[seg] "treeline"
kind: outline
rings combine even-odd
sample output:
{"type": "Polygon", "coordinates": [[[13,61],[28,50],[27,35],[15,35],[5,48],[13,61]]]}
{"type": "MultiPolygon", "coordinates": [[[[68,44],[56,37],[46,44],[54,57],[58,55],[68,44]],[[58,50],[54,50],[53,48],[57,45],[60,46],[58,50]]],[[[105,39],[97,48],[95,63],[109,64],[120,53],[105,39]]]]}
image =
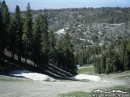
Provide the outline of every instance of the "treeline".
{"type": "Polygon", "coordinates": [[[76,56],[76,64],[84,65],[93,64],[95,56],[96,57],[100,57],[101,55],[100,56],[101,52],[105,51],[106,47],[105,45],[103,46],[93,45],[95,46],[88,46],[86,49],[76,53],[75,58],[76,56]]]}
{"type": "MultiPolygon", "coordinates": [[[[130,21],[130,16],[129,18],[130,12],[130,8],[128,7],[129,8],[112,7],[107,7],[95,8],[92,7],[88,8],[74,8],[58,9],[54,9],[34,10],[31,12],[34,20],[36,18],[38,14],[44,13],[47,14],[49,23],[49,27],[53,29],[55,31],[56,31],[62,28],[69,27],[75,25],[85,24],[85,25],[89,23],[122,23],[130,21]]],[[[25,12],[22,12],[22,16],[25,16],[25,12]]]]}
{"type": "Polygon", "coordinates": [[[95,72],[100,74],[101,73],[105,73],[107,74],[115,72],[130,70],[130,40],[128,40],[124,39],[117,43],[115,42],[114,44],[114,42],[110,44],[105,52],[101,54],[101,57],[97,58],[94,59],[94,62],[95,72]]]}
{"type": "Polygon", "coordinates": [[[49,30],[48,26],[47,15],[43,14],[39,14],[35,20],[33,20],[31,12],[32,12],[31,9],[30,4],[27,5],[25,15],[26,16],[22,17],[20,9],[18,5],[16,6],[15,13],[11,16],[7,5],[5,1],[4,1],[0,3],[0,61],[2,61],[2,55],[4,55],[5,49],[12,53],[11,54],[12,59],[14,59],[14,55],[17,55],[18,57],[18,61],[21,62],[21,60],[22,56],[25,60],[25,65],[27,65],[28,61],[27,62],[28,59],[34,62],[34,67],[37,67],[43,70],[47,69],[47,65],[49,64],[53,64],[63,69],[72,73],[76,73],[75,66],[74,56],[73,52],[73,46],[71,43],[71,38],[69,33],[67,33],[65,34],[63,39],[59,41],[56,40],[54,32],[51,30],[49,30]]]}
{"type": "Polygon", "coordinates": [[[123,39],[123,40],[111,42],[108,46],[94,46],[88,47],[85,51],[78,53],[76,58],[78,59],[77,63],[82,63],[82,65],[87,64],[93,64],[95,69],[95,73],[103,74],[107,74],[116,72],[120,72],[128,70],[130,70],[130,39],[123,39]]]}

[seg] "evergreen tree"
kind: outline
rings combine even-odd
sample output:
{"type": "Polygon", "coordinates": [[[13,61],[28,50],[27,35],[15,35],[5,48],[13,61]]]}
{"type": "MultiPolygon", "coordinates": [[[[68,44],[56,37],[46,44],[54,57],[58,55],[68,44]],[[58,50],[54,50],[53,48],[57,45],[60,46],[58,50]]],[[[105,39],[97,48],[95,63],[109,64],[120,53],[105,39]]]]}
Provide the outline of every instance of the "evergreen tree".
{"type": "Polygon", "coordinates": [[[0,11],[1,15],[1,22],[0,20],[1,24],[0,39],[0,49],[1,55],[6,47],[7,43],[6,42],[6,38],[8,34],[8,27],[10,20],[10,14],[8,8],[8,6],[7,6],[5,1],[3,0],[2,4],[1,5],[1,13],[0,11]]]}
{"type": "Polygon", "coordinates": [[[61,68],[70,72],[74,74],[76,73],[75,58],[73,52],[74,52],[73,45],[71,43],[71,38],[69,33],[68,32],[64,35],[64,39],[59,41],[57,46],[58,56],[57,54],[58,58],[58,67],[62,67],[61,68]]]}
{"type": "Polygon", "coordinates": [[[8,42],[7,40],[8,45],[7,50],[11,52],[11,58],[14,58],[14,54],[16,53],[16,32],[15,28],[16,30],[15,22],[16,24],[14,17],[14,15],[11,19],[10,23],[9,24],[8,33],[9,31],[8,36],[8,42]]]}
{"type": "Polygon", "coordinates": [[[2,24],[3,26],[2,19],[2,12],[1,14],[2,9],[1,8],[2,2],[0,2],[0,62],[1,64],[2,51],[2,40],[3,42],[2,37],[3,37],[2,34],[3,34],[2,31],[2,24]]]}
{"type": "Polygon", "coordinates": [[[112,71],[113,72],[117,72],[121,69],[119,69],[120,65],[119,55],[114,51],[111,52],[111,56],[110,60],[111,58],[112,71]]]}
{"type": "Polygon", "coordinates": [[[22,26],[20,12],[19,6],[16,6],[16,8],[15,13],[11,19],[9,26],[8,33],[8,50],[12,52],[11,57],[14,58],[14,54],[17,53],[18,55],[18,60],[21,61],[22,47],[22,26]]]}
{"type": "Polygon", "coordinates": [[[101,60],[101,73],[105,73],[106,65],[106,59],[104,55],[102,55],[101,60]]]}
{"type": "Polygon", "coordinates": [[[129,69],[130,60],[128,59],[130,59],[129,55],[130,57],[128,50],[125,51],[124,62],[124,69],[125,71],[129,69]]]}
{"type": "Polygon", "coordinates": [[[74,56],[73,51],[74,53],[73,45],[71,43],[71,38],[69,33],[67,32],[64,37],[65,41],[65,45],[64,43],[65,47],[64,49],[65,51],[66,67],[68,68],[66,68],[69,72],[74,73],[75,73],[75,69],[76,69],[75,65],[74,61],[75,63],[74,59],[75,61],[74,56]]]}
{"type": "Polygon", "coordinates": [[[22,37],[23,34],[22,29],[22,22],[20,9],[18,5],[16,5],[15,14],[14,13],[15,24],[16,38],[16,54],[17,52],[19,63],[21,61],[21,57],[23,52],[23,48],[22,37]]]}
{"type": "Polygon", "coordinates": [[[128,55],[129,61],[128,69],[130,69],[130,39],[127,46],[128,55]]]}
{"type": "Polygon", "coordinates": [[[129,41],[126,47],[126,49],[124,59],[124,70],[129,70],[130,68],[130,41],[129,41]]]}
{"type": "Polygon", "coordinates": [[[41,25],[42,37],[43,41],[42,42],[42,66],[44,69],[47,68],[49,58],[48,60],[48,56],[49,48],[48,33],[48,25],[47,16],[44,14],[42,14],[41,17],[42,21],[41,19],[42,27],[41,25]]]}
{"type": "MultiPolygon", "coordinates": [[[[42,53],[43,43],[42,43],[44,40],[43,36],[45,32],[46,33],[45,31],[44,33],[45,29],[44,27],[46,26],[45,17],[45,15],[43,14],[39,14],[37,18],[35,19],[33,27],[33,34],[32,47],[32,51],[34,64],[35,67],[35,63],[42,68],[41,63],[42,65],[42,60],[43,58],[42,57],[42,53]]],[[[47,61],[45,60],[43,60],[43,61],[47,61]]]]}
{"type": "Polygon", "coordinates": [[[111,60],[112,59],[108,58],[106,60],[106,66],[105,73],[108,74],[112,72],[112,67],[111,60]]]}
{"type": "Polygon", "coordinates": [[[95,58],[94,61],[94,65],[95,73],[96,73],[100,74],[101,72],[101,68],[100,64],[101,64],[100,58],[95,58]]]}
{"type": "Polygon", "coordinates": [[[57,51],[58,63],[58,67],[64,69],[65,71],[65,60],[64,49],[63,51],[64,47],[64,43],[63,39],[61,40],[59,40],[57,44],[57,51]]]}
{"type": "Polygon", "coordinates": [[[124,67],[124,60],[126,48],[126,45],[127,41],[126,40],[122,40],[120,46],[120,51],[119,49],[120,55],[120,57],[122,70],[124,70],[123,65],[124,67]]]}
{"type": "Polygon", "coordinates": [[[24,44],[25,54],[25,63],[27,63],[27,58],[29,54],[31,44],[30,46],[31,42],[32,36],[32,18],[30,5],[28,2],[27,10],[24,21],[23,28],[23,34],[22,39],[24,44]]]}
{"type": "Polygon", "coordinates": [[[53,31],[51,30],[49,33],[49,54],[48,52],[49,61],[54,64],[57,64],[57,57],[56,44],[56,39],[53,31]]]}

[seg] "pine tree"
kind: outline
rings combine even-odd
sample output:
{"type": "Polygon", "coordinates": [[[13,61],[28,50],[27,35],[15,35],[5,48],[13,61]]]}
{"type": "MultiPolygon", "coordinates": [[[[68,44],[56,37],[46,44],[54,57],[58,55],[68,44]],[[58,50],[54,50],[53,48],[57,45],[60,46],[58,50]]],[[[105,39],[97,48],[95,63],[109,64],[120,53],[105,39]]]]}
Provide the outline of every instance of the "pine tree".
{"type": "Polygon", "coordinates": [[[49,61],[48,57],[49,47],[48,34],[48,25],[47,16],[44,14],[42,14],[41,16],[42,18],[42,22],[41,20],[42,24],[41,28],[42,34],[42,40],[43,38],[42,45],[42,66],[44,69],[47,68],[48,62],[49,61]]]}
{"type": "MultiPolygon", "coordinates": [[[[43,58],[42,59],[42,54],[43,52],[42,51],[44,38],[43,37],[45,29],[46,28],[44,28],[46,24],[45,19],[45,15],[43,14],[39,14],[37,18],[35,19],[33,27],[33,36],[32,45],[32,49],[33,57],[34,65],[35,67],[35,63],[42,68],[41,63],[42,65],[42,60],[43,58]]],[[[43,60],[43,61],[47,61],[45,60],[43,60]]]]}
{"type": "Polygon", "coordinates": [[[101,62],[100,58],[94,58],[94,65],[95,73],[96,73],[100,74],[101,72],[101,65],[100,67],[101,62]]]}
{"type": "Polygon", "coordinates": [[[0,2],[0,62],[1,64],[2,51],[2,40],[3,42],[2,37],[3,37],[2,34],[2,24],[3,26],[2,19],[2,12],[1,14],[2,9],[1,8],[2,2],[0,2]]]}
{"type": "Polygon", "coordinates": [[[127,44],[125,53],[124,60],[124,70],[129,70],[130,68],[130,42],[127,43],[129,44],[127,44]]]}
{"type": "Polygon", "coordinates": [[[19,63],[21,61],[21,57],[23,52],[23,48],[22,37],[23,34],[22,29],[22,22],[20,9],[18,5],[17,4],[15,11],[14,20],[15,18],[15,24],[16,38],[16,54],[17,52],[19,63]]]}
{"type": "Polygon", "coordinates": [[[130,63],[129,58],[129,54],[128,50],[125,51],[124,62],[124,69],[125,71],[129,69],[129,65],[130,63]]]}
{"type": "Polygon", "coordinates": [[[21,61],[22,47],[22,25],[21,21],[20,12],[19,6],[16,6],[16,8],[15,13],[11,19],[9,26],[8,33],[8,50],[12,52],[11,57],[14,58],[14,54],[17,53],[18,55],[18,60],[21,61]]]}
{"type": "Polygon", "coordinates": [[[120,69],[124,70],[123,65],[124,67],[124,60],[126,48],[127,41],[126,40],[122,40],[120,46],[120,51],[119,49],[120,54],[121,66],[122,68],[120,69]]]}
{"type": "Polygon", "coordinates": [[[106,65],[106,59],[104,55],[102,55],[101,60],[101,73],[105,73],[106,65]]]}
{"type": "Polygon", "coordinates": [[[3,0],[3,1],[1,5],[1,25],[0,38],[0,50],[1,54],[2,54],[7,45],[6,41],[7,43],[6,39],[7,40],[6,38],[8,34],[8,27],[10,20],[10,14],[8,8],[8,6],[7,6],[5,1],[3,0]]]}
{"type": "Polygon", "coordinates": [[[56,39],[53,31],[51,30],[49,33],[49,50],[48,57],[50,62],[54,64],[57,64],[57,57],[56,44],[56,39]]]}
{"type": "Polygon", "coordinates": [[[43,69],[47,68],[48,62],[48,50],[49,52],[48,48],[49,50],[48,34],[48,27],[47,16],[44,14],[39,14],[37,18],[35,19],[33,27],[33,37],[31,45],[32,43],[32,53],[34,64],[35,67],[36,65],[42,69],[43,69]]]}
{"type": "Polygon", "coordinates": [[[65,59],[64,52],[63,47],[64,49],[64,43],[63,39],[61,40],[59,40],[57,44],[57,53],[58,63],[58,67],[64,69],[65,71],[65,59]]]}
{"type": "Polygon", "coordinates": [[[73,52],[74,52],[73,46],[71,42],[71,37],[69,33],[67,32],[64,37],[65,41],[65,45],[64,43],[65,46],[64,51],[65,51],[64,55],[65,53],[66,64],[66,68],[69,72],[74,73],[75,73],[76,67],[74,61],[75,63],[74,59],[75,61],[74,56],[73,52]]]}
{"type": "Polygon", "coordinates": [[[9,24],[8,33],[9,31],[8,36],[8,40],[7,41],[8,45],[7,50],[11,52],[11,58],[14,58],[14,54],[16,53],[16,33],[15,28],[16,30],[14,15],[11,19],[10,23],[9,24]]]}
{"type": "Polygon", "coordinates": [[[57,48],[58,56],[57,54],[58,58],[58,67],[59,67],[74,74],[76,73],[75,58],[73,53],[74,51],[73,46],[71,42],[71,37],[69,33],[68,32],[64,35],[64,39],[63,39],[58,42],[57,48]]]}
{"type": "Polygon", "coordinates": [[[129,60],[128,69],[130,69],[130,39],[127,46],[128,56],[129,60]]]}
{"type": "Polygon", "coordinates": [[[112,71],[113,72],[118,72],[120,69],[120,64],[119,55],[114,51],[112,51],[111,53],[111,57],[110,60],[111,58],[112,71]]]}
{"type": "Polygon", "coordinates": [[[112,69],[111,60],[112,59],[108,58],[106,60],[106,66],[105,73],[108,74],[112,72],[112,69]]]}
{"type": "Polygon", "coordinates": [[[28,2],[27,10],[24,21],[23,28],[23,32],[22,39],[24,44],[25,54],[25,63],[27,63],[27,58],[29,54],[30,49],[29,51],[32,37],[32,18],[30,5],[28,2]]]}

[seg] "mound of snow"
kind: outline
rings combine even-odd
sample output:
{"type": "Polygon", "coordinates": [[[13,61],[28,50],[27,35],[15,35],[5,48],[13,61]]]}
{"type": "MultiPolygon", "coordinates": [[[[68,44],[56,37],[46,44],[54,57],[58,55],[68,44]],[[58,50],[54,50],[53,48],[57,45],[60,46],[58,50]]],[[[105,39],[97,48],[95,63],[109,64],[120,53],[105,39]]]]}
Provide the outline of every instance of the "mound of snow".
{"type": "Polygon", "coordinates": [[[93,75],[80,74],[73,77],[76,79],[81,80],[86,80],[97,81],[101,81],[101,77],[93,75]]]}
{"type": "Polygon", "coordinates": [[[14,76],[23,77],[37,81],[56,81],[56,80],[49,76],[44,74],[36,73],[25,70],[13,70],[15,71],[11,71],[9,74],[14,76]]]}

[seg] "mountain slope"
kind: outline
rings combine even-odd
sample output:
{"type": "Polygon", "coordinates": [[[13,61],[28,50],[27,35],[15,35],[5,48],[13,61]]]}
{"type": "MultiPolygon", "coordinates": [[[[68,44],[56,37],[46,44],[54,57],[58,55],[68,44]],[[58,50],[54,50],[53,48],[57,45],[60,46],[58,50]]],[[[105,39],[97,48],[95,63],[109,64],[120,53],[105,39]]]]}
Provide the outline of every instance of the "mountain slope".
{"type": "MultiPolygon", "coordinates": [[[[130,16],[129,18],[130,12],[130,8],[111,7],[104,7],[100,8],[76,8],[58,9],[52,9],[36,10],[32,10],[33,21],[38,15],[39,14],[46,14],[48,17],[49,28],[56,32],[57,40],[62,39],[62,35],[66,32],[68,32],[70,33],[72,37],[72,41],[75,46],[75,50],[78,51],[83,49],[90,45],[100,45],[107,44],[111,41],[116,41],[121,39],[128,38],[130,34],[130,16]],[[62,33],[60,32],[65,31],[62,33]]],[[[24,17],[25,13],[26,12],[22,12],[22,16],[24,17]]]]}

